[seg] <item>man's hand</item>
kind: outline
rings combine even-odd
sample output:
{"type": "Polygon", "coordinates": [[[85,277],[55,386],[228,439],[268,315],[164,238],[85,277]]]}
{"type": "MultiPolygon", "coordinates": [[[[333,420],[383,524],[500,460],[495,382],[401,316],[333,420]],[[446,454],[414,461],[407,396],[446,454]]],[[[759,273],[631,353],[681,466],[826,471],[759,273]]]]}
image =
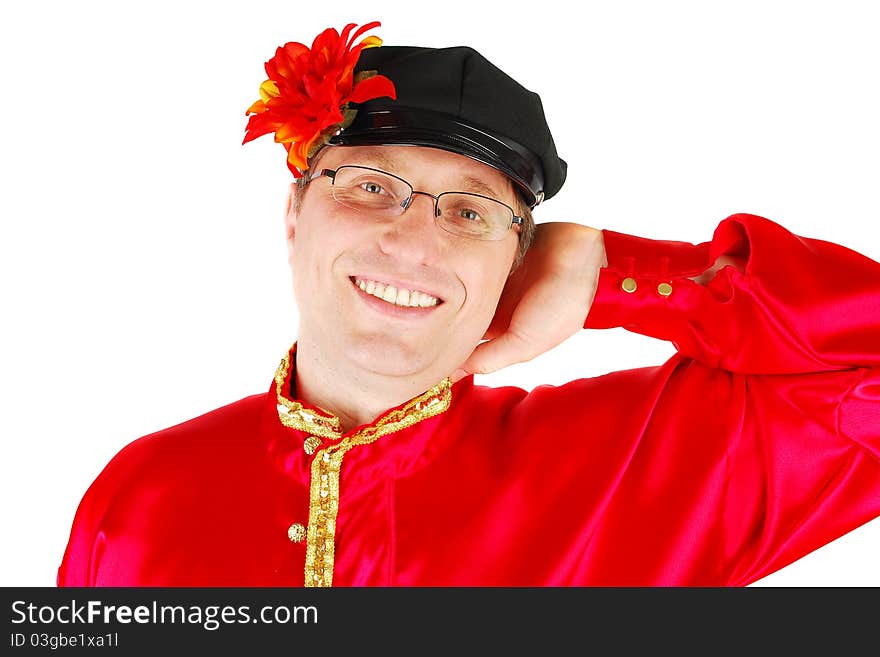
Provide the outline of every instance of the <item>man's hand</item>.
{"type": "Polygon", "coordinates": [[[453,382],[471,374],[486,374],[515,363],[527,361],[551,349],[582,329],[595,295],[600,268],[608,265],[601,230],[574,223],[548,222],[537,224],[533,241],[521,265],[509,278],[500,298],[494,317],[484,336],[485,341],[478,345],[467,360],[452,376],[453,382]]]}

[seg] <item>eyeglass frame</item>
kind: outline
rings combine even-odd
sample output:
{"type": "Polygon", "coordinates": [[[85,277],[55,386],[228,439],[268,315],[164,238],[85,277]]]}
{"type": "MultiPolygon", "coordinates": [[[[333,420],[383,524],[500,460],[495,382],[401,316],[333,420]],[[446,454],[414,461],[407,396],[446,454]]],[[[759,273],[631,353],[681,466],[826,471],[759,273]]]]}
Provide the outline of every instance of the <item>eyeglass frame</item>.
{"type": "MultiPolygon", "coordinates": [[[[320,177],[325,176],[331,179],[331,185],[335,185],[335,176],[340,169],[347,168],[355,168],[369,170],[399,180],[412,190],[410,196],[401,203],[402,210],[398,216],[403,215],[411,205],[416,194],[424,195],[433,199],[433,212],[436,221],[441,215],[439,208],[440,197],[449,194],[461,194],[481,198],[495,202],[507,208],[511,213],[511,221],[505,230],[509,230],[515,225],[524,226],[524,218],[516,214],[515,210],[504,202],[492,197],[472,192],[449,190],[436,195],[423,191],[415,190],[412,184],[401,177],[377,168],[360,165],[350,165],[346,164],[333,169],[325,168],[307,176],[305,185],[320,177]]],[[[496,240],[482,240],[476,236],[448,232],[458,236],[481,241],[498,241],[496,240]]],[[[334,200],[339,202],[334,195],[334,200]]]]}

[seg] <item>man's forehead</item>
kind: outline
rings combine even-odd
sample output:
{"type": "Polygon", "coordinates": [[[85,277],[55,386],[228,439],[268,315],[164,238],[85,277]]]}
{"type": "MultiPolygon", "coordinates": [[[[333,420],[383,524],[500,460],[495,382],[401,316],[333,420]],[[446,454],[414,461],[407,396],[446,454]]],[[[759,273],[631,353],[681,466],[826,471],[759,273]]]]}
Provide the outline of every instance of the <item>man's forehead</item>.
{"type": "Polygon", "coordinates": [[[373,165],[393,173],[399,173],[403,165],[399,156],[395,157],[393,153],[389,151],[387,146],[339,146],[329,149],[337,155],[334,159],[341,164],[346,163],[368,164],[373,165]]]}
{"type": "Polygon", "coordinates": [[[461,191],[469,191],[504,199],[512,195],[512,183],[505,175],[490,166],[459,154],[432,147],[412,145],[372,145],[370,146],[335,146],[327,149],[335,154],[333,160],[337,165],[350,164],[358,164],[375,167],[395,174],[407,179],[419,174],[419,169],[428,166],[433,177],[441,180],[447,185],[461,191]]]}

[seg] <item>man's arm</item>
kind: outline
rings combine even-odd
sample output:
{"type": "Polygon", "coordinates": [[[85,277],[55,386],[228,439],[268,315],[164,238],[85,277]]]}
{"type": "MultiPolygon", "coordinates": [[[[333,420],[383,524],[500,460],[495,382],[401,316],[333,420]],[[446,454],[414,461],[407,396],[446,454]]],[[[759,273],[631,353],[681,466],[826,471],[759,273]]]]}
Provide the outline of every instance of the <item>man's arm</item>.
{"type": "MultiPolygon", "coordinates": [[[[749,584],[879,515],[880,505],[880,263],[837,244],[797,236],[772,221],[752,215],[734,215],[719,223],[710,242],[696,244],[643,238],[601,230],[605,260],[593,282],[585,328],[617,327],[673,342],[678,352],[665,365],[576,380],[560,387],[540,386],[526,397],[532,411],[511,417],[510,431],[523,431],[521,417],[540,418],[533,431],[552,430],[555,450],[570,435],[573,445],[588,445],[589,458],[577,462],[590,535],[590,552],[603,583],[680,581],[730,585],[749,584]],[[652,389],[635,387],[639,381],[655,384],[652,389]]],[[[499,308],[497,332],[516,325],[554,330],[555,304],[571,292],[530,297],[530,290],[552,285],[537,275],[532,288],[509,287],[499,308]]],[[[527,272],[565,276],[565,266],[544,269],[537,265],[527,272]]],[[[524,347],[505,356],[514,363],[534,350],[524,347]]],[[[549,228],[561,236],[569,230],[564,226],[549,228]]],[[[479,349],[469,361],[479,365],[479,349]]],[[[496,350],[496,365],[506,357],[496,350]]]]}
{"type": "Polygon", "coordinates": [[[584,323],[585,328],[619,327],[672,342],[680,354],[713,367],[740,374],[801,374],[880,366],[880,263],[850,249],[831,242],[796,235],[773,221],[753,214],[735,214],[718,223],[711,241],[695,245],[685,242],[646,239],[607,230],[603,231],[609,266],[601,270],[597,294],[584,323]]]}
{"type": "Polygon", "coordinates": [[[489,373],[514,363],[527,361],[561,343],[581,328],[620,328],[671,341],[680,353],[706,364],[739,373],[773,374],[827,371],[880,364],[880,264],[845,247],[830,242],[798,236],[769,220],[755,215],[736,214],[719,223],[711,241],[698,244],[650,239],[563,222],[538,224],[534,245],[504,290],[495,317],[485,338],[454,378],[473,373],[489,373]]]}

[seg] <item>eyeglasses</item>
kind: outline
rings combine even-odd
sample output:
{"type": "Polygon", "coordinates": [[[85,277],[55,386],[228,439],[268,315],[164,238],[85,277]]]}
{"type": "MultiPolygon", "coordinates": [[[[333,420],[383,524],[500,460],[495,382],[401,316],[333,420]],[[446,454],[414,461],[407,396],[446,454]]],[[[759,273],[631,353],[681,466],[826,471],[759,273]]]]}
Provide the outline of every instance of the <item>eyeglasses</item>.
{"type": "Polygon", "coordinates": [[[434,200],[434,215],[438,226],[451,234],[482,240],[496,241],[504,238],[510,228],[515,224],[523,225],[523,218],[516,215],[511,207],[493,198],[473,193],[452,191],[434,195],[420,191],[415,191],[410,183],[395,175],[376,169],[362,166],[344,165],[335,169],[323,169],[309,176],[307,183],[324,175],[331,179],[331,193],[333,198],[342,205],[352,209],[387,216],[398,216],[404,213],[411,204],[415,195],[420,193],[434,200]]]}

